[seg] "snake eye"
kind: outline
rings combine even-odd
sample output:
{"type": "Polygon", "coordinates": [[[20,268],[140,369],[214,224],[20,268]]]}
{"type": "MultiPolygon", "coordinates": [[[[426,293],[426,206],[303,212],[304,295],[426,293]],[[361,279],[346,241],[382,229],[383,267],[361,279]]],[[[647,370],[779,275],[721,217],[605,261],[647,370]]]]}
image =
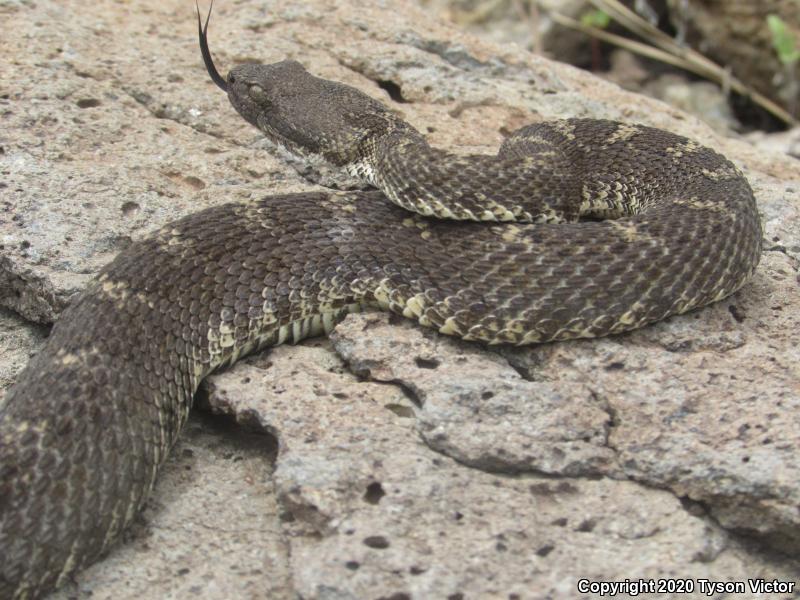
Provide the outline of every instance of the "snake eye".
{"type": "Polygon", "coordinates": [[[259,101],[265,99],[266,95],[264,89],[260,86],[256,84],[251,84],[248,90],[250,95],[254,100],[259,101]]]}

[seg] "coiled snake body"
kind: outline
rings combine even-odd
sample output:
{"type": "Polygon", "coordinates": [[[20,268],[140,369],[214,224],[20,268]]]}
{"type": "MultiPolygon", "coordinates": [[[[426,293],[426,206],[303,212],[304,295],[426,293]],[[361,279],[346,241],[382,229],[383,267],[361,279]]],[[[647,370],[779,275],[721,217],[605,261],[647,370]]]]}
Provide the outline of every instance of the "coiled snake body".
{"type": "Polygon", "coordinates": [[[497,156],[456,156],[431,148],[419,133],[380,104],[353,88],[311,76],[296,62],[239,66],[224,79],[213,68],[201,29],[201,45],[209,72],[240,113],[273,140],[298,153],[317,155],[366,179],[382,191],[283,195],[215,207],[181,219],[121,253],[65,311],[46,344],[19,377],[0,408],[0,599],[38,597],[102,555],[131,521],[148,496],[157,473],[187,417],[196,388],[204,376],[252,349],[329,331],[342,314],[366,306],[380,306],[464,339],[522,344],[620,333],[721,299],[740,288],[758,265],[762,233],[753,195],[744,177],[722,156],[683,137],[655,129],[600,120],[569,120],[526,127],[507,139],[497,156]]]}

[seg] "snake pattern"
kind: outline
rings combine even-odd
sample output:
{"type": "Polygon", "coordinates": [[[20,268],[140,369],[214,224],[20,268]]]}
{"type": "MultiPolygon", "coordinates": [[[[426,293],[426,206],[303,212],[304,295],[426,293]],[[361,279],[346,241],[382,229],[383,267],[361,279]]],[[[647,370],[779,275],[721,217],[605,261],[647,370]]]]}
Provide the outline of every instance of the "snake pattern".
{"type": "Polygon", "coordinates": [[[354,88],[312,76],[296,61],[240,65],[223,78],[215,69],[206,42],[207,20],[199,35],[206,68],[239,113],[272,140],[299,155],[321,157],[372,184],[377,191],[300,193],[217,206],[178,220],[119,254],[65,310],[41,351],[30,361],[0,407],[0,599],[38,598],[105,554],[145,503],[159,471],[187,418],[196,388],[207,374],[258,348],[329,332],[344,314],[371,306],[393,311],[446,334],[489,343],[525,344],[620,333],[720,300],[739,289],[755,271],[761,251],[761,227],[752,190],[740,172],[723,156],[686,138],[657,129],[602,120],[573,119],[527,126],[508,138],[495,156],[457,156],[429,146],[422,135],[386,107],[354,88]]]}

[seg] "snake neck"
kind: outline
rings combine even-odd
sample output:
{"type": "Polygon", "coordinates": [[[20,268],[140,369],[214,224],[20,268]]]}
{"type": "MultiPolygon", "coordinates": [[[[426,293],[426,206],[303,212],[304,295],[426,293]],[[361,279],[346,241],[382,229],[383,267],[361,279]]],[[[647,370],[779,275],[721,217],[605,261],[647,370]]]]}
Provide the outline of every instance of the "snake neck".
{"type": "Polygon", "coordinates": [[[409,127],[399,128],[365,143],[357,160],[345,166],[349,173],[380,189],[392,203],[417,214],[450,220],[555,223],[577,221],[580,204],[579,189],[574,177],[570,176],[569,160],[559,149],[548,146],[537,155],[504,157],[495,155],[464,155],[448,152],[431,146],[420,133],[409,127]]]}

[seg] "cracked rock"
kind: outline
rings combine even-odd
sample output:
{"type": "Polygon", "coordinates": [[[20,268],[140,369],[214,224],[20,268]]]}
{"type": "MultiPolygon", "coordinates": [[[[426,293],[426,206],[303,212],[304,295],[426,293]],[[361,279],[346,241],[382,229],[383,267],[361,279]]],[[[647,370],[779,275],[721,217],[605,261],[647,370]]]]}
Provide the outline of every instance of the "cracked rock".
{"type": "Polygon", "coordinates": [[[494,354],[468,344],[425,332],[407,323],[390,325],[388,316],[383,314],[350,315],[331,336],[335,349],[357,372],[379,381],[396,383],[413,392],[421,406],[417,422],[419,432],[430,447],[463,463],[483,470],[507,472],[529,471],[554,475],[595,475],[612,469],[615,454],[606,444],[611,415],[592,397],[588,388],[578,382],[560,391],[547,383],[524,381],[516,371],[494,354]]]}
{"type": "MultiPolygon", "coordinates": [[[[633,570],[642,577],[742,577],[756,568],[790,578],[792,571],[779,560],[767,565],[706,516],[701,507],[688,507],[673,494],[626,481],[486,472],[481,468],[469,468],[445,455],[418,435],[426,407],[416,408],[400,381],[364,379],[364,364],[354,357],[376,339],[374,373],[390,376],[415,367],[435,371],[470,348],[455,349],[433,336],[411,336],[412,329],[389,327],[383,315],[350,315],[337,329],[334,342],[312,341],[293,347],[279,347],[262,356],[249,358],[230,371],[210,377],[207,401],[213,410],[233,414],[245,424],[271,431],[280,441],[275,473],[276,492],[284,509],[283,526],[290,548],[293,589],[303,598],[454,597],[486,598],[516,594],[521,598],[573,597],[578,577],[624,579],[633,570]],[[387,371],[379,347],[389,348],[397,340],[398,373],[387,371]],[[425,366],[415,366],[420,356],[425,366]],[[332,348],[346,356],[348,364],[332,348]]],[[[521,379],[496,356],[477,350],[468,359],[486,368],[487,387],[521,379]]],[[[422,397],[435,384],[423,378],[422,397]]]]}
{"type": "Polygon", "coordinates": [[[800,357],[794,337],[800,328],[800,297],[792,259],[782,253],[766,252],[753,282],[727,301],[620,337],[504,351],[504,355],[521,369],[528,369],[535,378],[562,387],[585,382],[597,397],[605,400],[615,416],[615,425],[607,441],[616,452],[623,475],[649,485],[672,489],[675,493],[704,503],[725,528],[755,536],[772,546],[793,553],[800,549],[800,497],[798,449],[800,445],[800,357]],[[784,325],[782,329],[775,328],[776,319],[784,325]]]}
{"type": "MultiPolygon", "coordinates": [[[[459,152],[495,152],[510,131],[540,120],[578,116],[639,122],[689,136],[729,156],[748,175],[764,222],[765,252],[752,283],[722,303],[624,336],[519,349],[488,349],[444,338],[393,318],[354,314],[340,325],[334,343],[313,341],[262,353],[209,380],[205,404],[238,420],[241,426],[219,425],[219,418],[195,417],[175,449],[137,526],[109,556],[52,597],[333,598],[573,598],[579,578],[700,577],[726,581],[759,577],[800,582],[796,558],[800,545],[799,449],[800,182],[796,159],[713,133],[692,116],[515,47],[494,45],[443,25],[404,0],[283,3],[218,1],[209,34],[214,59],[223,72],[241,62],[298,59],[315,75],[354,85],[406,118],[435,145],[459,152]]],[[[1,50],[9,68],[0,69],[0,303],[29,320],[49,324],[75,292],[120,250],[173,219],[208,206],[263,195],[350,185],[313,169],[297,172],[238,115],[206,75],[197,45],[195,16],[183,0],[141,0],[135,4],[96,0],[89,11],[77,1],[0,2],[1,50]]],[[[6,386],[46,333],[21,320],[0,314],[0,384],[6,386]]]]}

